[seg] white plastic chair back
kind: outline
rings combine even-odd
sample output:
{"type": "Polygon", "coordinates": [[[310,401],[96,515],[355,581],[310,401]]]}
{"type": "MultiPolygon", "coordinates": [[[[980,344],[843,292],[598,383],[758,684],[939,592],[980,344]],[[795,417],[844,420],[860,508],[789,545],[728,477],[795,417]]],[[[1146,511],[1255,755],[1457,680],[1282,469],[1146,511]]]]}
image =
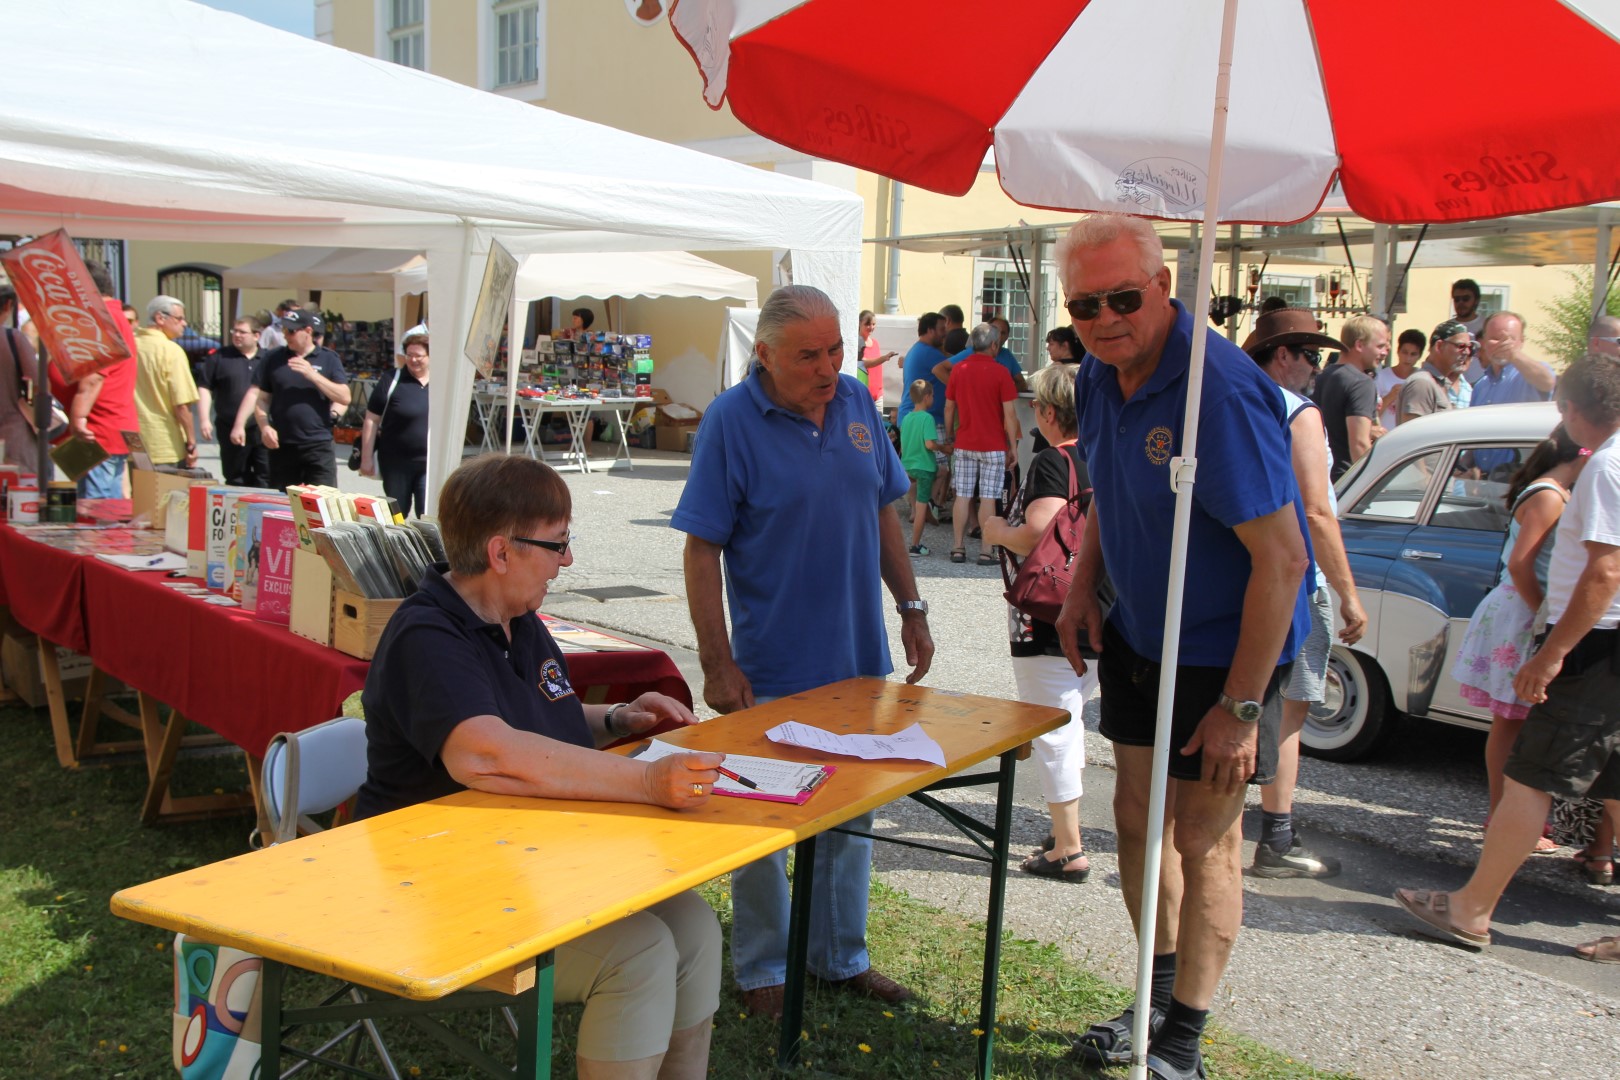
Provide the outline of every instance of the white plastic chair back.
{"type": "Polygon", "coordinates": [[[353,796],[365,780],[367,769],[365,723],[361,718],[343,717],[301,731],[276,734],[265,752],[262,774],[262,788],[273,832],[271,843],[282,843],[296,838],[301,821],[308,832],[319,830],[309,816],[334,809],[353,796]]]}

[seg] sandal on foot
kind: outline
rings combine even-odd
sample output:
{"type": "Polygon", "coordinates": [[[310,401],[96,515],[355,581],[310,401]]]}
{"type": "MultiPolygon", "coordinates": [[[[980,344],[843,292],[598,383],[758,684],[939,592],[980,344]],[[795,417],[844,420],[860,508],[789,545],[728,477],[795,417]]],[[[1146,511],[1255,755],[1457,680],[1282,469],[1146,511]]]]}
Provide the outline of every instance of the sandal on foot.
{"type": "Polygon", "coordinates": [[[1594,941],[1576,946],[1574,952],[1580,958],[1597,963],[1620,964],[1620,936],[1605,936],[1594,941]]]}
{"type": "MultiPolygon", "coordinates": [[[[1134,1006],[1113,1019],[1090,1025],[1071,1048],[1071,1055],[1083,1061],[1100,1066],[1128,1065],[1132,1057],[1132,1029],[1134,1025],[1134,1006]]],[[[1150,1007],[1149,1029],[1150,1039],[1155,1036],[1163,1026],[1165,1015],[1159,1009],[1150,1007]]]]}
{"type": "Polygon", "coordinates": [[[1151,1052],[1146,1056],[1146,1067],[1150,1078],[1154,1080],[1205,1080],[1207,1074],[1201,1052],[1192,1069],[1181,1069],[1151,1052]]]}
{"type": "Polygon", "coordinates": [[[1483,950],[1491,944],[1490,932],[1480,934],[1462,929],[1454,924],[1449,913],[1449,894],[1424,890],[1396,889],[1394,897],[1404,910],[1419,923],[1419,931],[1429,937],[1476,950],[1483,950]]]}
{"type": "Polygon", "coordinates": [[[1020,870],[1031,875],[1053,878],[1075,883],[1084,883],[1091,872],[1085,851],[1080,851],[1056,860],[1048,860],[1044,852],[1034,853],[1020,864],[1020,870]],[[1070,868],[1070,864],[1079,860],[1085,861],[1086,865],[1070,868]]]}
{"type": "Polygon", "coordinates": [[[1612,858],[1594,857],[1588,857],[1580,863],[1587,882],[1594,885],[1612,885],[1615,879],[1614,870],[1614,864],[1612,858]]]}
{"type": "Polygon", "coordinates": [[[1000,561],[998,556],[993,551],[985,551],[980,553],[977,559],[978,565],[998,565],[1000,561]]]}
{"type": "Polygon", "coordinates": [[[949,554],[950,561],[954,563],[966,563],[965,549],[952,549],[949,554]]]}
{"type": "Polygon", "coordinates": [[[1051,851],[1055,846],[1055,836],[1050,833],[1044,838],[1040,847],[1031,851],[1029,855],[1036,856],[1040,856],[1047,852],[1051,851]]]}

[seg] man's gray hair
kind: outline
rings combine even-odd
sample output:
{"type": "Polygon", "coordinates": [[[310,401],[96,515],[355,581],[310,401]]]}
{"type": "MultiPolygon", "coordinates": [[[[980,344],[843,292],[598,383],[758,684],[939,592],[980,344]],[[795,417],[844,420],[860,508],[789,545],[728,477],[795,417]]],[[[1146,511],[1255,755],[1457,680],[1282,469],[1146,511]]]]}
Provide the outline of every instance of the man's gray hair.
{"type": "Polygon", "coordinates": [[[1588,333],[1588,338],[1601,337],[1615,337],[1620,336],[1620,317],[1606,314],[1601,314],[1592,318],[1588,333]]]}
{"type": "Polygon", "coordinates": [[[827,317],[838,319],[839,313],[830,298],[820,289],[806,285],[787,285],[774,290],[760,309],[755,339],[774,349],[779,346],[783,329],[789,324],[827,317]]]}
{"type": "Polygon", "coordinates": [[[1060,279],[1066,288],[1073,264],[1080,252],[1110,244],[1122,238],[1129,238],[1137,244],[1141,254],[1143,274],[1151,276],[1164,267],[1163,244],[1152,224],[1144,218],[1115,213],[1095,213],[1081,219],[1057,245],[1056,256],[1060,279]]]}
{"type": "Polygon", "coordinates": [[[1000,335],[998,328],[990,322],[979,323],[970,333],[969,342],[972,352],[994,354],[999,347],[1000,335]]]}
{"type": "Polygon", "coordinates": [[[1492,321],[1499,318],[1511,318],[1518,321],[1522,329],[1528,326],[1523,316],[1511,310],[1501,310],[1492,313],[1486,317],[1480,328],[1481,338],[1492,321]]]}
{"type": "Polygon", "coordinates": [[[184,308],[183,301],[171,296],[160,294],[151,299],[146,306],[146,316],[149,322],[159,315],[172,316],[176,307],[184,308]]]}

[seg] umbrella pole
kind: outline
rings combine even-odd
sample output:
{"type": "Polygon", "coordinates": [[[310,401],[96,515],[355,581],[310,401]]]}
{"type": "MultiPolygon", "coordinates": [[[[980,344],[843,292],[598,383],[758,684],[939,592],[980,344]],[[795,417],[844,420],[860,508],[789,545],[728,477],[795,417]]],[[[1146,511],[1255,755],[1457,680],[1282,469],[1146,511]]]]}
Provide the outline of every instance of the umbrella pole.
{"type": "MultiPolygon", "coordinates": [[[[1195,475],[1198,428],[1208,327],[1208,290],[1202,287],[1195,289],[1186,406],[1181,455],[1171,460],[1170,479],[1176,495],[1152,770],[1138,932],[1138,963],[1130,1080],[1147,1080],[1150,1008],[1168,776],[1169,743],[1179,649],[1186,560],[1195,475]]],[[[1216,80],[1204,224],[1200,236],[1199,286],[1211,279],[1216,246],[1222,163],[1229,107],[1232,60],[1238,0],[1225,0],[1216,80]]]]}

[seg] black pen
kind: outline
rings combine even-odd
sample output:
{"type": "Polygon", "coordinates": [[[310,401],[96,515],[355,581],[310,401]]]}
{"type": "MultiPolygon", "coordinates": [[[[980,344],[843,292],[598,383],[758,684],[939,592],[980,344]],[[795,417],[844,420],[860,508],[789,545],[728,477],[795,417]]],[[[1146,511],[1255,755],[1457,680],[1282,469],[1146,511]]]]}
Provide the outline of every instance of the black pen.
{"type": "Polygon", "coordinates": [[[716,770],[722,775],[751,789],[758,790],[759,784],[737,773],[722,766],[716,766],[716,770]]]}

